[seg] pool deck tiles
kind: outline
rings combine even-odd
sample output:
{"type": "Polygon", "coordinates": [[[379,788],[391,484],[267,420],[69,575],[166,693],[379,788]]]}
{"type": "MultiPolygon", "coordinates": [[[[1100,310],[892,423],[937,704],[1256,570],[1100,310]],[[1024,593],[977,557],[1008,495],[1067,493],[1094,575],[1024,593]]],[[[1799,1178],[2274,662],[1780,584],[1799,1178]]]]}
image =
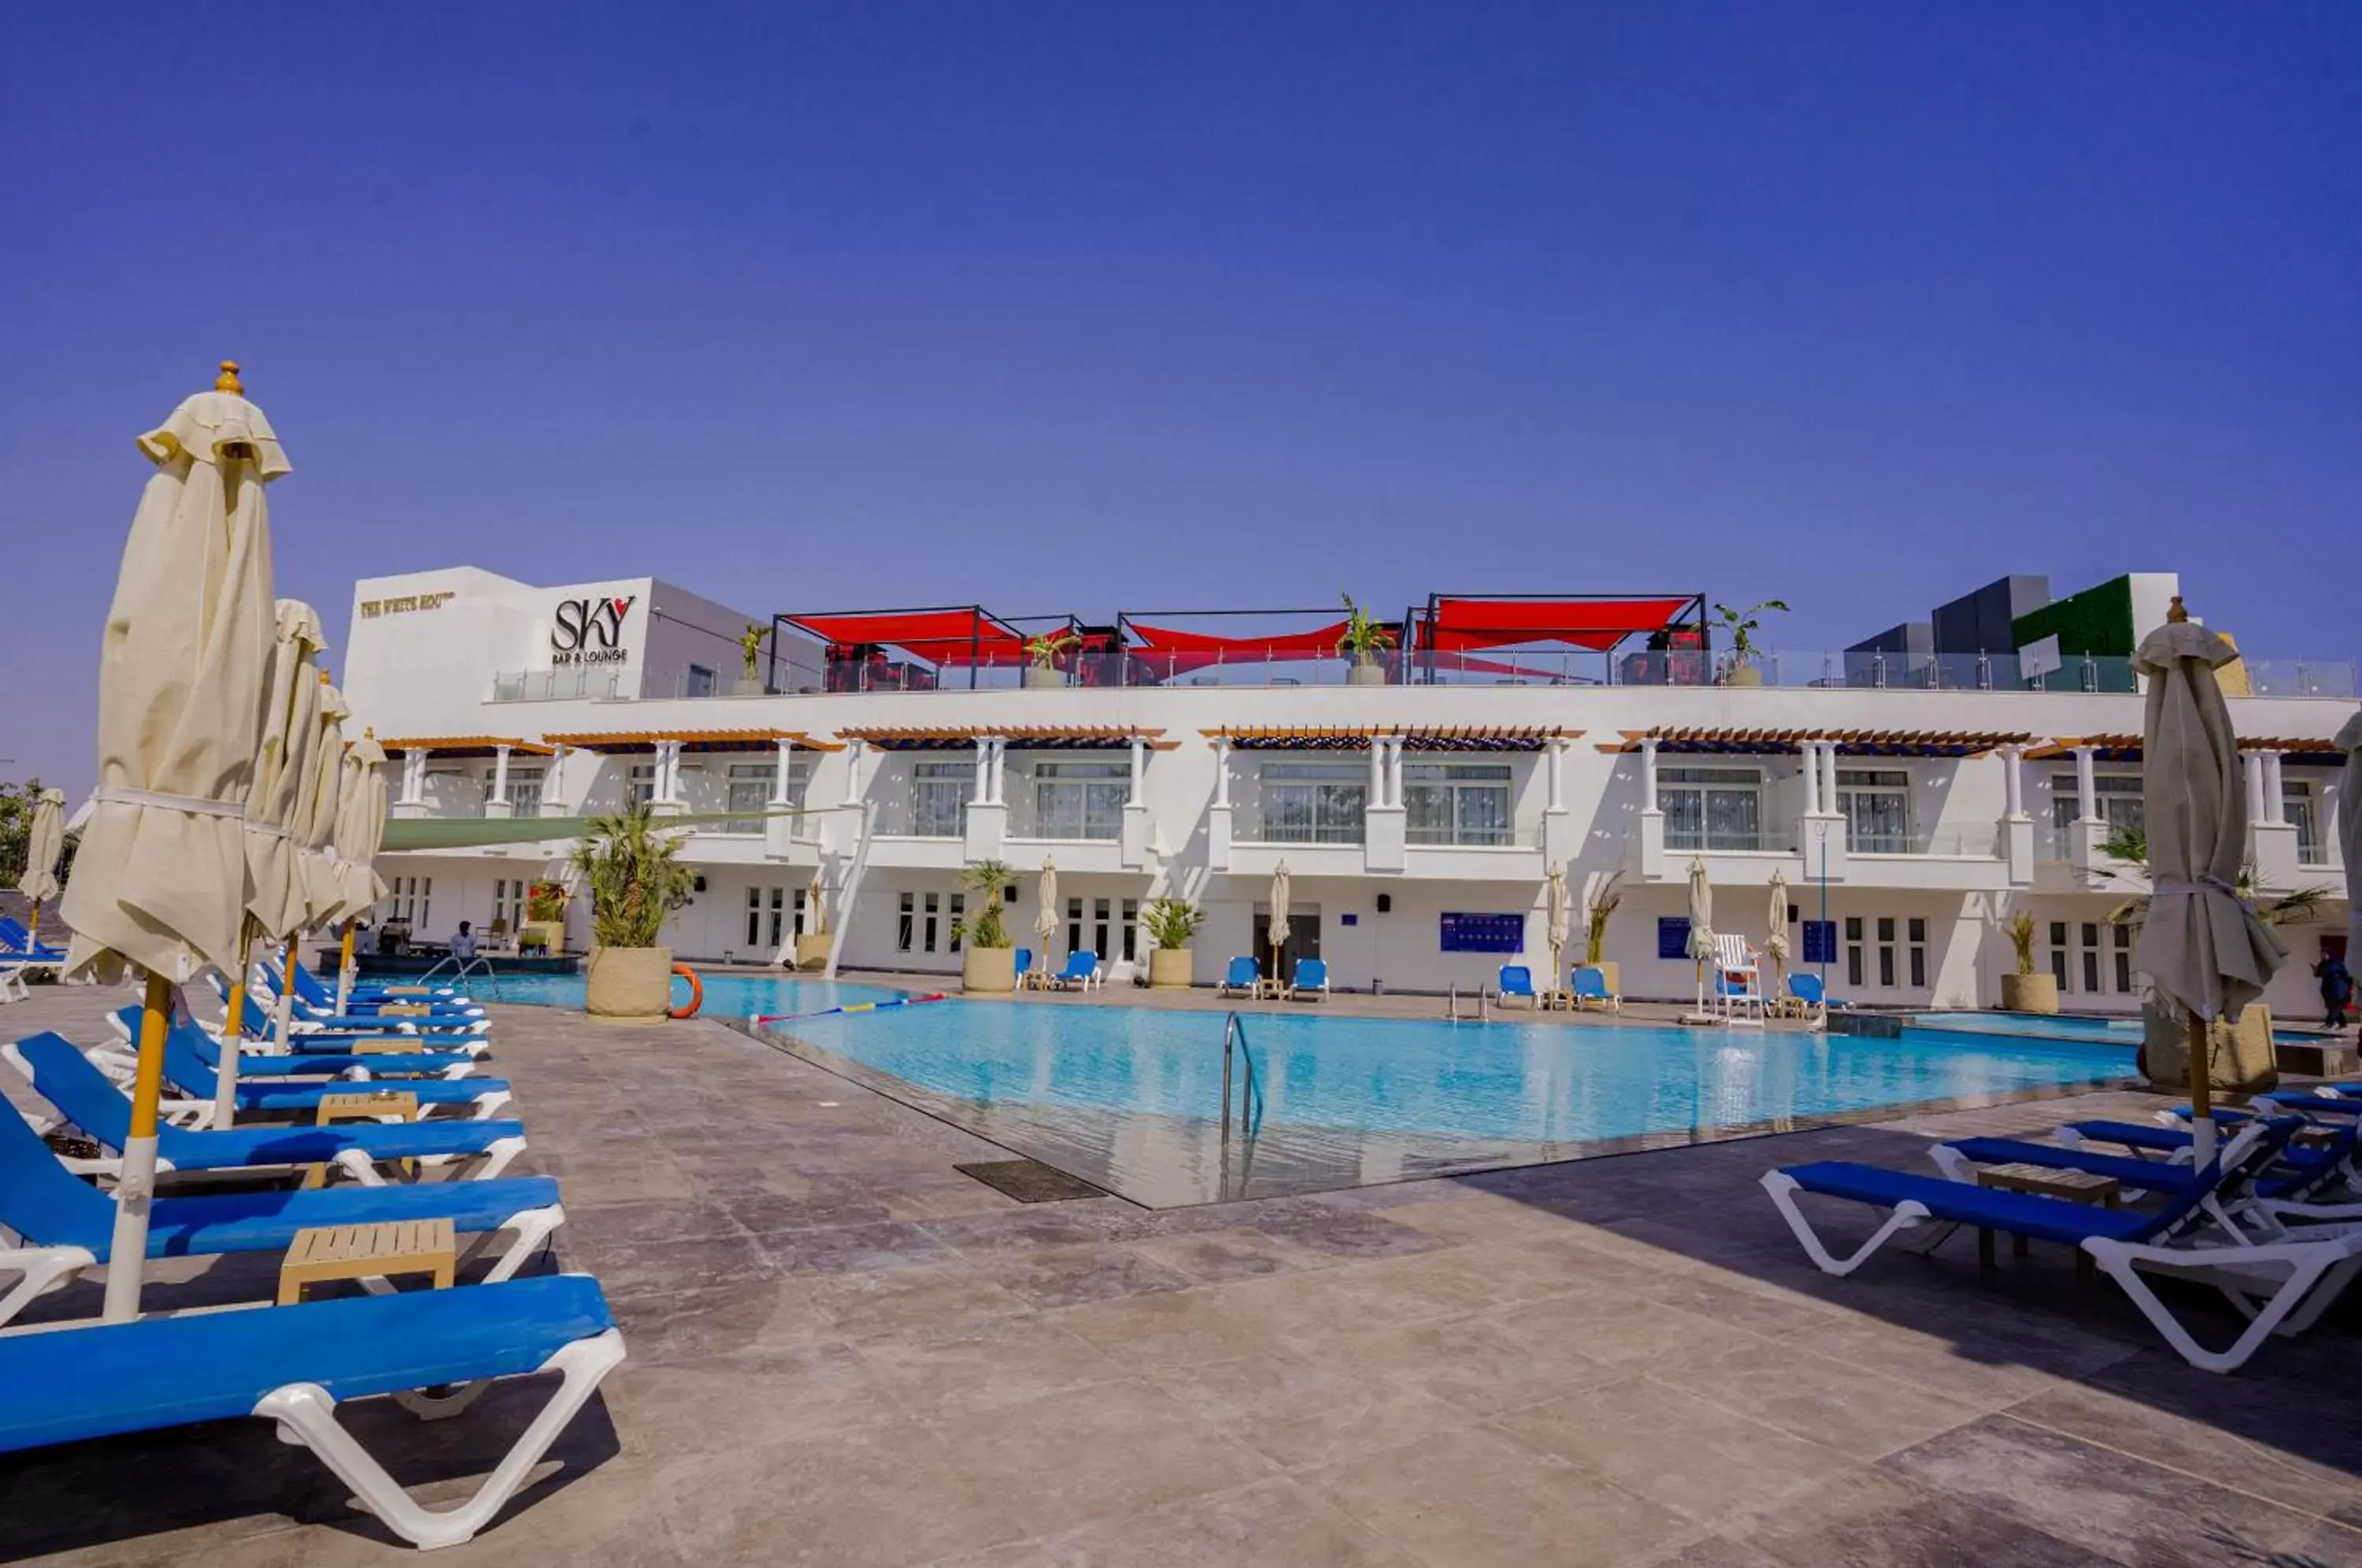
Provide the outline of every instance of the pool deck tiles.
{"type": "MultiPolygon", "coordinates": [[[[1922,1167],[1932,1133],[2043,1129],[2070,1114],[2146,1114],[2157,1100],[2122,1090],[1470,1176],[1157,1211],[1109,1198],[1022,1207],[951,1168],[1009,1152],[712,1023],[625,1027],[543,1010],[502,1009],[497,1050],[533,1142],[525,1165],[564,1183],[568,1219],[549,1261],[603,1279],[632,1352],[506,1518],[437,1562],[598,1565],[741,1562],[1000,1568],[1284,1564],[1290,1568],[1482,1568],[1482,1564],[1802,1568],[1805,1565],[2362,1564],[2362,1363],[2351,1309],[2226,1380],[2190,1371],[2111,1293],[2080,1294],[2069,1257],[2050,1248],[1981,1278],[1970,1237],[1836,1281],[1807,1268],[1754,1180],[1768,1165],[1837,1156],[1922,1167]]],[[[237,1422],[0,1458],[0,1562],[269,1568],[407,1561],[311,1458],[237,1422]]],[[[538,1390],[499,1388],[460,1419],[421,1425],[381,1400],[348,1413],[403,1478],[445,1496],[483,1472],[537,1406],[538,1390]]],[[[275,1259],[161,1264],[156,1302],[187,1307],[268,1296],[275,1259]]],[[[4,1015],[12,1033],[50,1026],[94,1041],[119,991],[43,987],[4,1015]]],[[[87,1283],[39,1302],[36,1321],[88,1316],[99,1293],[87,1283]]]]}

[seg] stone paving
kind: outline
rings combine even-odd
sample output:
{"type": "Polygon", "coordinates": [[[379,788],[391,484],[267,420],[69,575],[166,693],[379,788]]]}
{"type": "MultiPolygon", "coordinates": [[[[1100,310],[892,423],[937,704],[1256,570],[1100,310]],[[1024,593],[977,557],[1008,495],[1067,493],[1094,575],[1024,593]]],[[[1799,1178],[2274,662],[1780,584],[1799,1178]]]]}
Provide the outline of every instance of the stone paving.
{"type": "MultiPolygon", "coordinates": [[[[2190,1371],[2105,1286],[2085,1297],[2057,1248],[1981,1278],[1966,1236],[1923,1258],[1890,1253],[1842,1282],[1809,1270],[1753,1181],[1768,1165],[1831,1154],[1923,1168],[1929,1132],[2042,1128],[2070,1110],[2056,1100],[1354,1192],[1151,1213],[1111,1198],[1020,1207],[952,1169],[1003,1152],[713,1023],[626,1027],[534,1009],[502,1010],[498,1069],[515,1082],[535,1166],[566,1187],[557,1264],[602,1277],[632,1353],[504,1518],[444,1561],[460,1562],[1032,1565],[1613,1565],[2362,1563],[2362,1373],[2349,1313],[2227,1379],[2190,1371]]],[[[244,1568],[395,1561],[397,1549],[308,1455],[247,1421],[0,1459],[0,1560],[244,1568]]],[[[539,1388],[502,1388],[456,1422],[421,1425],[382,1401],[348,1414],[401,1476],[434,1496],[481,1474],[538,1406],[539,1388]]],[[[46,988],[0,1014],[9,1034],[51,1026],[88,1039],[117,992],[46,988]]],[[[185,1266],[154,1298],[168,1306],[255,1297],[270,1273],[185,1266]]],[[[39,1317],[87,1315],[97,1291],[85,1286],[43,1302],[39,1317]]],[[[2101,1094],[2073,1110],[2147,1110],[2139,1096],[2101,1094]]]]}

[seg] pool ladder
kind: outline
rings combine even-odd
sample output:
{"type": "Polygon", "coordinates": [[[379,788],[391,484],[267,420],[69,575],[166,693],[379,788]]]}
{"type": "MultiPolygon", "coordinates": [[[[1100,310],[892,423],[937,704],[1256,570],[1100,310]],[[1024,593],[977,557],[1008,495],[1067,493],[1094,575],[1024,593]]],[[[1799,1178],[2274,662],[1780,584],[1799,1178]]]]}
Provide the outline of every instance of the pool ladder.
{"type": "Polygon", "coordinates": [[[461,962],[447,955],[428,969],[415,983],[424,987],[432,983],[447,966],[457,965],[449,978],[455,986],[466,981],[470,975],[480,976],[485,983],[488,994],[495,1000],[501,999],[499,979],[489,960],[480,956],[461,962]]]}
{"type": "Polygon", "coordinates": [[[1226,1016],[1222,1051],[1222,1101],[1220,1110],[1219,1194],[1223,1200],[1244,1194],[1250,1176],[1264,1109],[1264,1099],[1242,1016],[1233,1010],[1226,1016]],[[1237,1105],[1237,1133],[1244,1147],[1234,1179],[1231,1154],[1234,1099],[1237,1105]]]}
{"type": "Polygon", "coordinates": [[[1442,1021],[1455,1024],[1467,1021],[1489,1022],[1486,992],[1480,987],[1476,992],[1476,1010],[1472,1016],[1462,1011],[1455,983],[1449,988],[1447,1010],[1442,1021]]]}

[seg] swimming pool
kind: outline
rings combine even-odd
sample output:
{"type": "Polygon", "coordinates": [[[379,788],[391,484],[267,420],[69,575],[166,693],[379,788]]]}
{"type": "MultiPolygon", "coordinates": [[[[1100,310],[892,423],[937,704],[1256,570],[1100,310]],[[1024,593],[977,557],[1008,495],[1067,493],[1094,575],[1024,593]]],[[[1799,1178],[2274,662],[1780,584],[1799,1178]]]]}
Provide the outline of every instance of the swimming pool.
{"type": "MultiPolygon", "coordinates": [[[[765,1028],[775,1044],[1002,1144],[1153,1208],[1346,1187],[1698,1142],[1933,1103],[1978,1103],[2122,1079],[2133,1072],[2131,1051],[2112,1042],[1908,1029],[1901,1038],[1533,1021],[1461,1024],[1311,1012],[1245,1012],[1237,1081],[1242,1102],[1252,1074],[1261,1115],[1225,1129],[1221,1116],[1224,1015],[1218,1011],[1101,1003],[950,1000],[816,1017],[828,1008],[898,998],[885,988],[783,977],[712,976],[703,981],[709,1015],[801,1014],[765,1028]]],[[[579,978],[541,976],[503,985],[503,999],[580,1005],[579,978]]]]}

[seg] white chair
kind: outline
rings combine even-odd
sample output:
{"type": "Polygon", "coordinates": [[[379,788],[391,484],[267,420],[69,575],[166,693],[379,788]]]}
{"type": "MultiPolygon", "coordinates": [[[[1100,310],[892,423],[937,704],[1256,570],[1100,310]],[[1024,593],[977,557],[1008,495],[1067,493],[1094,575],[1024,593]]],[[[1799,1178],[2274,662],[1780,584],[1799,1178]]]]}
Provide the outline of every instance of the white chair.
{"type": "Polygon", "coordinates": [[[1743,936],[1737,934],[1716,934],[1716,967],[1717,981],[1715,989],[1716,1001],[1727,1015],[1751,1009],[1759,1020],[1766,1014],[1759,957],[1743,936]]]}

